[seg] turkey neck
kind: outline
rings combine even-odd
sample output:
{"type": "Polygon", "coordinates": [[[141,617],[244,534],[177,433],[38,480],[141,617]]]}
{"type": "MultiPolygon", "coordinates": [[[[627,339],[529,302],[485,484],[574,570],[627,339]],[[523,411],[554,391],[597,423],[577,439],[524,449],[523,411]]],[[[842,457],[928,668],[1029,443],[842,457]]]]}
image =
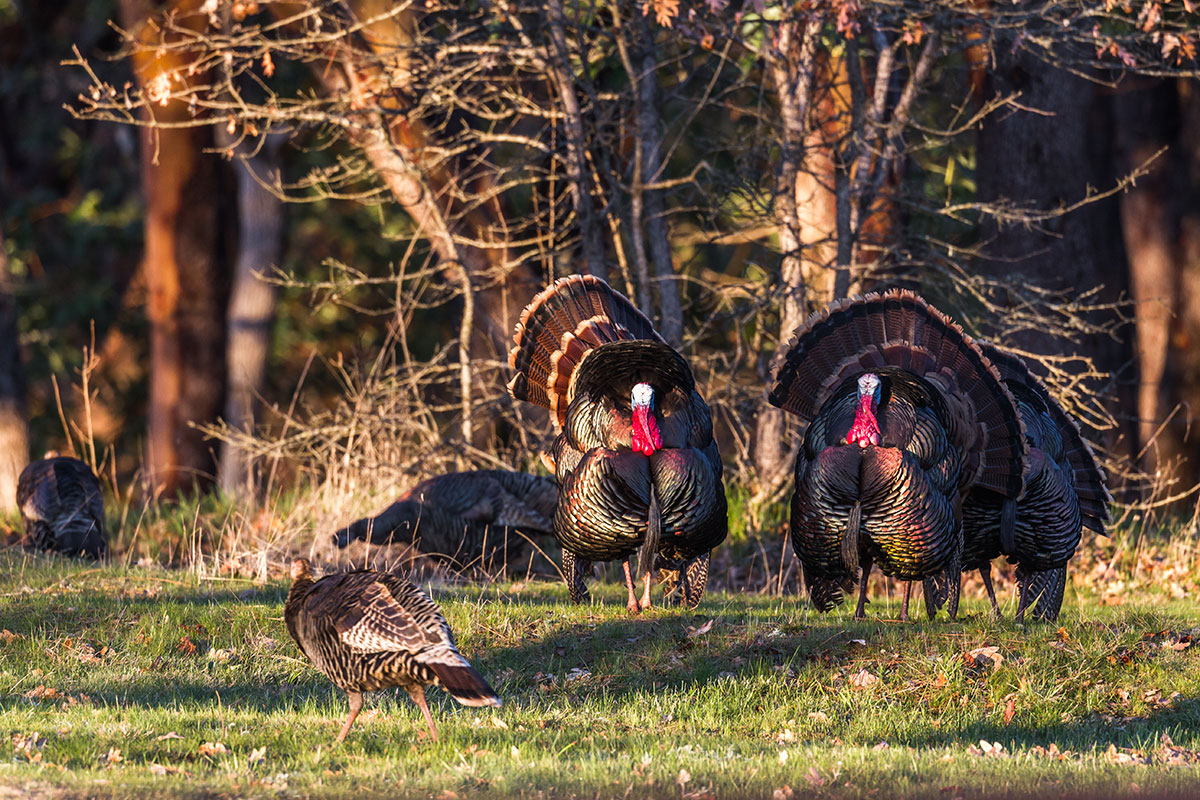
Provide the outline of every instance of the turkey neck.
{"type": "Polygon", "coordinates": [[[285,605],[285,616],[290,628],[292,622],[297,616],[302,607],[304,598],[308,591],[316,582],[309,576],[303,576],[293,580],[285,605]]]}
{"type": "Polygon", "coordinates": [[[881,433],[873,407],[873,397],[869,394],[860,396],[853,424],[847,435],[847,444],[857,444],[864,448],[869,444],[879,445],[881,438],[881,433]]]}

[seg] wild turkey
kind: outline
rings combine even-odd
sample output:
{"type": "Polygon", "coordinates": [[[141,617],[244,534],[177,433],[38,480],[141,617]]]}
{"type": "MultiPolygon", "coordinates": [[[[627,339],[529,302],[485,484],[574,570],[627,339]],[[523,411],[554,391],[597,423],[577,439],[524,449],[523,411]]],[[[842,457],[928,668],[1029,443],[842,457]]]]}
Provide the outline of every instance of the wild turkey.
{"type": "MultiPolygon", "coordinates": [[[[956,615],[962,553],[961,500],[972,484],[1012,499],[1020,495],[1025,444],[1016,403],[979,347],[955,324],[912,292],[896,290],[843,300],[811,316],[793,340],[770,394],[770,402],[809,422],[795,466],[796,483],[791,506],[790,538],[801,564],[812,602],[821,612],[833,609],[858,580],[861,596],[854,617],[864,617],[867,581],[873,562],[887,575],[905,580],[927,579],[927,607],[931,617],[944,601],[952,618],[956,615]]],[[[907,619],[909,595],[906,590],[901,619],[907,619]]]]}
{"type": "Polygon", "coordinates": [[[1028,608],[1036,619],[1055,620],[1061,607],[1066,580],[1066,565],[1079,544],[1082,526],[1104,536],[1111,499],[1105,487],[1105,476],[1076,424],[1019,357],[984,342],[978,343],[1014,396],[1024,424],[1028,449],[1025,490],[1017,500],[1003,498],[981,487],[972,489],[963,503],[964,551],[963,570],[979,569],[995,615],[1001,616],[991,579],[991,560],[1003,554],[1015,565],[1019,596],[1016,618],[1020,621],[1028,608]]]}
{"type": "Polygon", "coordinates": [[[290,635],[315,666],[348,696],[350,712],[335,741],[343,741],[363,705],[363,692],[398,686],[406,690],[422,712],[434,741],[439,738],[425,699],[426,685],[441,685],[463,706],[501,706],[501,699],[457,649],[454,638],[438,606],[410,582],[395,575],[370,570],[328,575],[314,582],[307,559],[295,559],[291,565],[292,583],[285,606],[285,619],[290,635]]]}
{"type": "Polygon", "coordinates": [[[418,483],[377,516],[359,520],[333,534],[336,547],[344,548],[357,539],[377,544],[404,543],[413,545],[422,553],[444,559],[459,568],[507,563],[525,551],[526,536],[551,535],[558,488],[550,478],[504,470],[482,470],[445,474],[418,483]]]}
{"type": "Polygon", "coordinates": [[[710,551],[726,537],[727,525],[721,463],[708,406],[696,390],[692,372],[683,357],[663,341],[650,322],[628,299],[594,276],[571,275],[547,287],[522,311],[509,361],[516,374],[508,385],[511,396],[549,409],[558,434],[549,455],[560,488],[553,531],[562,548],[564,573],[572,601],[581,602],[589,597],[584,581],[593,561],[623,560],[630,612],[650,608],[651,575],[657,558],[669,577],[668,594],[682,582],[683,599],[690,608],[699,603],[706,585],[710,551]],[[636,595],[629,559],[636,551],[645,586],[640,602],[636,595]]]}
{"type": "Polygon", "coordinates": [[[88,465],[75,458],[55,456],[29,463],[18,477],[17,498],[25,528],[27,542],[35,548],[56,551],[72,556],[85,555],[96,560],[106,554],[107,546],[103,499],[99,481],[88,465]]]}

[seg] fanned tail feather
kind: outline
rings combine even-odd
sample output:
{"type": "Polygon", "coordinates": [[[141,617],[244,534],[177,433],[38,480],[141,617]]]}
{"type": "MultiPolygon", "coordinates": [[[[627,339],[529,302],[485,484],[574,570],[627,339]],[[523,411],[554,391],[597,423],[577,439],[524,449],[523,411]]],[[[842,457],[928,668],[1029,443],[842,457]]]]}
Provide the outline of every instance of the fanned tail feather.
{"type": "Polygon", "coordinates": [[[1004,381],[1025,385],[1039,399],[1054,422],[1062,439],[1063,451],[1072,470],[1075,490],[1078,497],[1084,526],[1101,535],[1106,535],[1106,524],[1111,521],[1110,506],[1113,500],[1106,487],[1106,476],[1096,459],[1094,452],[1082,435],[1077,422],[1050,393],[1042,381],[1035,376],[1022,358],[987,342],[977,342],[983,352],[996,368],[1004,381]]]}
{"type": "Polygon", "coordinates": [[[471,707],[492,706],[498,707],[502,705],[501,699],[483,677],[464,660],[462,664],[454,665],[434,661],[428,665],[437,677],[439,682],[460,704],[471,707]]]}
{"type": "Polygon", "coordinates": [[[860,570],[859,545],[859,535],[861,524],[861,516],[862,512],[861,501],[856,501],[852,506],[848,515],[846,527],[841,542],[841,554],[843,563],[848,571],[853,575],[860,570]]]}
{"type": "Polygon", "coordinates": [[[646,533],[643,543],[637,554],[639,573],[644,574],[653,570],[661,539],[662,520],[661,507],[657,492],[653,484],[650,484],[650,493],[646,533]]]}
{"type": "Polygon", "coordinates": [[[591,569],[591,562],[578,557],[572,552],[564,548],[562,554],[563,573],[570,597],[573,603],[578,604],[586,602],[591,598],[585,583],[585,578],[591,569]]]}
{"type": "Polygon", "coordinates": [[[769,396],[771,403],[806,420],[813,420],[826,400],[846,382],[865,372],[890,367],[901,369],[958,394],[972,405],[973,421],[982,426],[985,439],[979,446],[981,463],[975,483],[1007,497],[1018,497],[1023,489],[1022,466],[1026,451],[1023,426],[1014,400],[997,371],[977,345],[958,325],[910,291],[894,290],[881,295],[873,293],[840,301],[812,315],[797,333],[778,372],[769,396]]]}
{"type": "Polygon", "coordinates": [[[708,578],[710,559],[710,553],[705,553],[688,561],[683,572],[684,594],[683,600],[687,608],[692,609],[696,608],[704,595],[708,578]]]}
{"type": "Polygon", "coordinates": [[[666,346],[648,318],[625,297],[599,278],[585,275],[571,275],[557,281],[538,294],[524,310],[516,327],[509,363],[515,374],[508,387],[513,398],[527,401],[551,410],[560,425],[564,422],[573,377],[580,363],[597,347],[616,342],[646,340],[666,346]]]}
{"type": "Polygon", "coordinates": [[[1022,621],[1026,610],[1030,609],[1034,619],[1045,621],[1055,621],[1060,612],[1066,585],[1066,566],[1057,568],[1044,571],[1028,571],[1018,568],[1016,574],[1019,593],[1019,605],[1016,615],[1017,621],[1022,621]]]}

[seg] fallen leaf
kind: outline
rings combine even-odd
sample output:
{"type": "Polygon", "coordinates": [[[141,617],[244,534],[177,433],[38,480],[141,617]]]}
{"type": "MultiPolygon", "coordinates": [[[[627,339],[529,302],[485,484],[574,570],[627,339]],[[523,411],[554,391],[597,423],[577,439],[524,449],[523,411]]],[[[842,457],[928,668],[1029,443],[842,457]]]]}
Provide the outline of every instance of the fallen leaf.
{"type": "Polygon", "coordinates": [[[681,768],[678,774],[676,782],[681,786],[681,790],[691,779],[691,775],[685,768],[681,768]]]}
{"type": "Polygon", "coordinates": [[[16,640],[25,638],[21,635],[13,632],[7,629],[0,630],[0,640],[7,644],[11,643],[16,640]]]}
{"type": "Polygon", "coordinates": [[[969,667],[973,667],[977,669],[982,669],[988,667],[995,669],[1004,661],[1004,657],[999,653],[999,647],[993,646],[986,646],[973,649],[964,654],[964,659],[969,667]]]}
{"type": "Polygon", "coordinates": [[[703,635],[709,632],[712,628],[714,624],[714,619],[710,619],[698,628],[688,627],[686,635],[686,638],[695,638],[703,635]]]}
{"type": "Polygon", "coordinates": [[[176,648],[185,655],[194,655],[197,651],[197,646],[186,636],[182,636],[176,648]]]}
{"type": "Polygon", "coordinates": [[[821,723],[825,723],[829,722],[829,717],[822,711],[809,712],[808,718],[812,721],[821,723]]]}
{"type": "Polygon", "coordinates": [[[57,700],[63,698],[63,694],[55,688],[39,684],[39,685],[24,694],[25,698],[36,700],[57,700]]]}
{"type": "Polygon", "coordinates": [[[775,740],[780,743],[788,743],[795,742],[797,737],[790,728],[785,728],[783,731],[776,735],[775,740]]]}
{"type": "Polygon", "coordinates": [[[805,777],[807,782],[812,786],[821,786],[825,784],[826,780],[815,767],[811,767],[805,777]]]}
{"type": "Polygon", "coordinates": [[[178,739],[180,740],[185,738],[173,731],[160,735],[156,737],[156,741],[160,741],[178,739]]]}
{"type": "Polygon", "coordinates": [[[867,689],[875,686],[881,681],[878,677],[865,668],[850,676],[849,681],[850,685],[856,689],[867,689]]]}
{"type": "Polygon", "coordinates": [[[494,716],[491,719],[493,726],[499,729],[507,730],[509,726],[504,720],[498,717],[494,716]]]}
{"type": "Polygon", "coordinates": [[[223,743],[217,742],[203,742],[198,749],[198,753],[202,756],[213,756],[226,754],[229,752],[227,747],[223,743]]]}
{"type": "Polygon", "coordinates": [[[1006,703],[1004,713],[1004,725],[1006,726],[1010,724],[1015,714],[1016,706],[1016,702],[1015,697],[1010,696],[1006,703]]]}
{"type": "Polygon", "coordinates": [[[250,765],[259,763],[265,760],[266,746],[252,749],[247,760],[250,765]]]}
{"type": "Polygon", "coordinates": [[[124,760],[120,748],[111,747],[106,754],[101,757],[101,761],[107,764],[114,764],[122,762],[124,760]]]}
{"type": "Polygon", "coordinates": [[[780,765],[784,765],[787,763],[789,756],[788,752],[785,750],[780,750],[778,753],[778,760],[780,765]]]}
{"type": "Polygon", "coordinates": [[[789,785],[782,786],[784,787],[777,788],[773,791],[772,800],[792,800],[794,797],[794,792],[789,785]]]}

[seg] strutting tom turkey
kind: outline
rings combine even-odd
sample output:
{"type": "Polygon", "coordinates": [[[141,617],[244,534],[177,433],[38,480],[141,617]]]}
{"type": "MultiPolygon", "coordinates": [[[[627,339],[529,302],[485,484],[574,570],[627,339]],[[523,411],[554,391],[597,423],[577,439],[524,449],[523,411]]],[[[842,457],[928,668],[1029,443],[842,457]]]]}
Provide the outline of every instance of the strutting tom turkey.
{"type": "Polygon", "coordinates": [[[425,686],[440,685],[460,703],[470,706],[501,706],[501,699],[457,649],[454,637],[438,606],[410,582],[398,576],[369,570],[329,575],[314,582],[308,560],[297,559],[291,563],[292,583],[285,606],[285,619],[289,633],[312,663],[349,697],[350,712],[336,740],[343,741],[363,705],[363,692],[393,687],[404,688],[420,709],[434,741],[439,736],[425,700],[425,686]]]}
{"type": "Polygon", "coordinates": [[[597,277],[574,275],[558,280],[533,299],[517,326],[509,362],[516,373],[508,387],[513,397],[547,408],[558,432],[549,456],[560,488],[553,531],[562,548],[564,573],[572,600],[580,603],[588,597],[584,579],[594,561],[623,560],[630,612],[650,607],[651,572],[658,566],[669,596],[681,584],[684,602],[691,608],[698,604],[706,586],[710,551],[726,537],[727,525],[721,463],[708,406],[698,392],[688,363],[657,334],[649,320],[626,298],[597,277]],[[636,551],[645,586],[640,601],[636,594],[629,559],[636,551]]]}
{"type": "Polygon", "coordinates": [[[1105,486],[1105,476],[1075,422],[1032,373],[1020,357],[982,342],[978,343],[1015,398],[1023,421],[1028,447],[1025,488],[1019,499],[1005,498],[984,487],[972,488],[963,503],[964,547],[963,570],[979,569],[996,617],[1000,615],[991,579],[991,560],[1003,554],[1015,565],[1019,599],[1016,617],[1020,621],[1028,608],[1037,619],[1055,620],[1060,610],[1067,577],[1066,565],[1079,545],[1083,526],[1104,536],[1111,499],[1105,486]]]}
{"type": "Polygon", "coordinates": [[[83,555],[97,559],[105,554],[107,547],[103,499],[99,481],[88,465],[75,458],[57,456],[31,462],[18,478],[17,499],[25,527],[27,543],[39,549],[58,551],[68,555],[83,555]]]}
{"type": "Polygon", "coordinates": [[[381,545],[396,543],[411,544],[424,554],[445,560],[458,569],[504,566],[525,552],[526,537],[552,534],[552,522],[557,501],[557,487],[552,479],[506,470],[477,470],[440,475],[418,483],[378,515],[359,520],[333,534],[336,547],[344,548],[357,539],[381,545]]]}
{"type": "MultiPolygon", "coordinates": [[[[861,591],[855,617],[864,617],[867,581],[873,563],[887,576],[911,581],[928,578],[926,603],[931,617],[944,602],[952,618],[956,616],[962,554],[961,502],[973,484],[1004,498],[1017,498],[1022,491],[1025,442],[1015,401],[980,348],[957,325],[911,292],[897,290],[843,300],[810,317],[790,345],[770,394],[770,402],[809,422],[795,466],[795,488],[791,505],[790,535],[814,606],[830,611],[858,581],[861,591]]],[[[902,618],[907,619],[909,597],[906,589],[902,618]]]]}

